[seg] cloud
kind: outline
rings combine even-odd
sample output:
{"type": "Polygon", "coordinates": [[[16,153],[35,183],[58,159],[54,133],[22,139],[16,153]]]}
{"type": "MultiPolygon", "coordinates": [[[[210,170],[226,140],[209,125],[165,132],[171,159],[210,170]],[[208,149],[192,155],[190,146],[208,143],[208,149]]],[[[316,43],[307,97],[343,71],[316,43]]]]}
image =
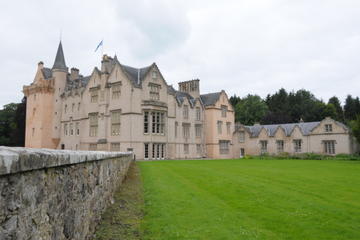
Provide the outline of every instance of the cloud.
{"type": "Polygon", "coordinates": [[[40,1],[0,2],[0,26],[4,33],[0,41],[1,50],[0,54],[1,64],[0,73],[3,77],[0,98],[0,106],[10,102],[20,102],[22,86],[32,83],[38,61],[43,60],[46,66],[51,67],[53,63],[61,29],[66,60],[69,67],[77,66],[84,75],[91,73],[93,67],[100,64],[101,51],[93,52],[100,39],[104,39],[104,52],[112,55],[116,53],[120,62],[137,67],[148,65],[156,61],[168,83],[172,84],[194,78],[200,78],[202,92],[211,92],[223,89],[229,93],[243,96],[249,93],[256,93],[264,96],[283,87],[289,90],[303,88],[310,90],[317,96],[326,100],[335,94],[343,100],[347,94],[360,95],[360,74],[358,65],[360,53],[360,31],[358,27],[360,23],[360,2],[354,0],[304,1],[263,0],[249,1],[184,1],[146,0],[124,1],[107,0],[103,1],[40,1]]]}

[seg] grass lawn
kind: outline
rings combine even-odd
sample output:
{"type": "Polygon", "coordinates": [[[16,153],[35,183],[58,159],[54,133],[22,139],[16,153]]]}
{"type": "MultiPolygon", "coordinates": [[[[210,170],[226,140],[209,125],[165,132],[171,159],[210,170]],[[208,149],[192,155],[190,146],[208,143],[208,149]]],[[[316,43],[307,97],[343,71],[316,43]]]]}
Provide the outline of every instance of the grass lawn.
{"type": "Polygon", "coordinates": [[[138,162],[143,182],[145,206],[145,215],[141,226],[143,233],[142,239],[162,239],[171,240],[180,239],[184,240],[191,239],[299,239],[303,240],[314,239],[360,239],[360,161],[312,160],[252,160],[218,160],[138,162]]]}

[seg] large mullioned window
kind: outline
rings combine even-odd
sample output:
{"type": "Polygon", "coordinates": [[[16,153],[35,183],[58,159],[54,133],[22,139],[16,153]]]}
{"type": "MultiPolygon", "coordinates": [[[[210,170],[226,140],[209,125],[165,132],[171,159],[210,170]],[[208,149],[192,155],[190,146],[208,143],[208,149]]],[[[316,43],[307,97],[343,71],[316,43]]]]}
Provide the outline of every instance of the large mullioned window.
{"type": "Polygon", "coordinates": [[[157,134],[165,134],[165,112],[155,111],[145,111],[144,114],[144,134],[152,133],[157,134]],[[150,128],[151,125],[151,130],[150,128]]]}

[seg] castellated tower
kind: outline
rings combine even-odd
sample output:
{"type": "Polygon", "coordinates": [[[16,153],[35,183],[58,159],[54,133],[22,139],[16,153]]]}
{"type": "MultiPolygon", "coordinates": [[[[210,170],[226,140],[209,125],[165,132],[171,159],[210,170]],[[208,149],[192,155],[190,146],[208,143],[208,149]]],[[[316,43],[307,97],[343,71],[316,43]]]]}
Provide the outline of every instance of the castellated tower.
{"type": "Polygon", "coordinates": [[[193,79],[193,80],[181,82],[178,83],[179,89],[179,91],[189,93],[192,97],[196,99],[200,97],[199,82],[201,81],[198,79],[193,79]]]}
{"type": "Polygon", "coordinates": [[[22,87],[27,100],[26,130],[25,143],[25,147],[42,148],[58,148],[60,137],[60,129],[61,109],[62,105],[60,95],[64,90],[68,73],[68,69],[66,66],[61,42],[60,41],[58,48],[54,64],[52,69],[44,67],[43,62],[39,62],[36,74],[33,82],[31,85],[22,87]]]}

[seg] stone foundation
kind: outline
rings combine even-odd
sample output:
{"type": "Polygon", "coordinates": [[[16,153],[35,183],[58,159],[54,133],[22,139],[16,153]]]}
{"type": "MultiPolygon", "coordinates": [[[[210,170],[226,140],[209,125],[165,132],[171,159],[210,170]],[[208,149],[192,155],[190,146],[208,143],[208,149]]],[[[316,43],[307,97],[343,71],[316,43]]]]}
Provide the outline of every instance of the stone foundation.
{"type": "Polygon", "coordinates": [[[4,240],[11,239],[28,239],[39,240],[44,239],[91,239],[101,215],[112,199],[112,195],[124,178],[133,159],[132,153],[97,152],[17,148],[0,147],[0,239],[4,240]]]}

